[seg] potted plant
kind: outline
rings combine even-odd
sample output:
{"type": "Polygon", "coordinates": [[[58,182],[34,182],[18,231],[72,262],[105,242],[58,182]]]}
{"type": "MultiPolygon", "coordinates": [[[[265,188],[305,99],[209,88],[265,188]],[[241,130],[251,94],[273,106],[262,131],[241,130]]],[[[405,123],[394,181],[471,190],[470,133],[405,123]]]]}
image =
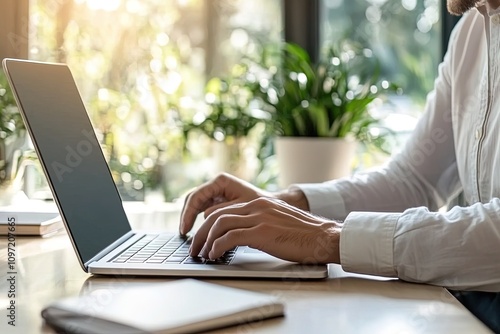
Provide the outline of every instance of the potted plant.
{"type": "Polygon", "coordinates": [[[15,195],[21,190],[22,180],[22,173],[16,175],[18,170],[17,165],[22,158],[21,148],[26,142],[24,134],[24,124],[13,95],[4,73],[0,69],[0,205],[5,205],[10,204],[15,195]],[[16,182],[13,181],[16,176],[16,182]]]}
{"type": "Polygon", "coordinates": [[[249,181],[253,179],[257,170],[257,146],[252,144],[257,140],[249,140],[248,136],[253,137],[252,132],[258,125],[263,123],[265,116],[252,107],[253,91],[244,78],[246,67],[238,64],[233,67],[230,77],[214,77],[207,82],[205,89],[205,98],[206,110],[200,110],[188,121],[182,124],[185,140],[187,141],[189,134],[195,131],[201,132],[212,140],[213,154],[216,172],[224,171],[249,181]]]}
{"type": "Polygon", "coordinates": [[[387,81],[379,79],[380,69],[377,61],[370,50],[362,48],[351,42],[345,41],[328,49],[320,63],[314,64],[306,51],[297,45],[285,43],[276,51],[264,51],[262,59],[249,65],[249,70],[259,74],[251,74],[246,76],[254,85],[252,90],[255,97],[260,100],[262,109],[268,112],[271,116],[268,126],[269,132],[277,136],[274,141],[279,170],[279,183],[283,188],[292,183],[311,182],[320,182],[349,175],[358,142],[368,145],[382,148],[384,143],[384,130],[373,131],[374,127],[379,127],[377,119],[371,116],[369,108],[374,101],[381,98],[389,90],[395,90],[395,86],[387,81]]]}
{"type": "Polygon", "coordinates": [[[14,150],[14,143],[24,129],[24,124],[20,114],[19,114],[15,100],[3,71],[0,71],[0,184],[4,183],[7,179],[11,178],[12,172],[12,162],[14,150]]]}

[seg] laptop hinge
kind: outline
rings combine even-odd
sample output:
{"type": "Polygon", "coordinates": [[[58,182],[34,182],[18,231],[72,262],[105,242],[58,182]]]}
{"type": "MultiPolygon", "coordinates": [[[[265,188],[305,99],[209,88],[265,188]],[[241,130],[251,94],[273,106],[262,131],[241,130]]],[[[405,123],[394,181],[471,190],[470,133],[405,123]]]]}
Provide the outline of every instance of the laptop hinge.
{"type": "Polygon", "coordinates": [[[101,251],[95,256],[85,263],[84,264],[85,267],[88,271],[88,266],[93,262],[98,261],[105,256],[110,252],[115,249],[135,235],[135,233],[131,230],[107,247],[101,251]]]}

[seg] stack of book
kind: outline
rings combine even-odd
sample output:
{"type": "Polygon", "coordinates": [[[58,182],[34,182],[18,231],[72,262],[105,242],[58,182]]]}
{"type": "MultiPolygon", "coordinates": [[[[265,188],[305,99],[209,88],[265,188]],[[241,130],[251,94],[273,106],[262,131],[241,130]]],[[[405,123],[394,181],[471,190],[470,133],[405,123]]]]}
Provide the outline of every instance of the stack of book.
{"type": "Polygon", "coordinates": [[[8,235],[9,233],[19,235],[49,236],[63,229],[64,226],[58,211],[55,207],[41,209],[31,210],[28,208],[16,206],[5,206],[0,208],[0,235],[8,235]]]}

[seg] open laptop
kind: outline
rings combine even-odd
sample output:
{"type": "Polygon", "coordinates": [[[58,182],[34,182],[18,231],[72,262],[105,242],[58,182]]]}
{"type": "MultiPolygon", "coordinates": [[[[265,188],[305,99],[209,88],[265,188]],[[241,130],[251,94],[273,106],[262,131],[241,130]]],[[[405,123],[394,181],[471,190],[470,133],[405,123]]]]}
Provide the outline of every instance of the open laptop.
{"type": "Polygon", "coordinates": [[[23,118],[39,157],[64,223],[82,268],[88,273],[118,275],[143,275],[268,278],[301,278],[314,279],[327,277],[327,265],[302,265],[285,261],[247,247],[239,247],[227,253],[221,258],[215,261],[189,257],[187,252],[190,240],[175,233],[151,234],[132,230],[124,211],[120,197],[72,75],[67,65],[10,59],[4,59],[3,66],[23,118]]]}

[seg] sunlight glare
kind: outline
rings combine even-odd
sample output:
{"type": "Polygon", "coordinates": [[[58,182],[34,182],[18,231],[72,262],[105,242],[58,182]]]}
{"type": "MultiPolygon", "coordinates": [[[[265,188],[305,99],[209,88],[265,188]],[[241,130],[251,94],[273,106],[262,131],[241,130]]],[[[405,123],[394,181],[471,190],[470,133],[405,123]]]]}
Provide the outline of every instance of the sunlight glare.
{"type": "Polygon", "coordinates": [[[133,185],[134,189],[139,190],[141,190],[142,189],[144,185],[142,181],[140,180],[135,180],[133,183],[133,185]]]}
{"type": "Polygon", "coordinates": [[[168,56],[165,60],[165,66],[170,70],[176,69],[178,66],[178,61],[176,57],[174,56],[168,56]]]}
{"type": "Polygon", "coordinates": [[[154,163],[152,159],[148,157],[147,157],[143,159],[142,164],[146,169],[150,169],[154,167],[154,163]]]}
{"type": "Polygon", "coordinates": [[[126,10],[130,13],[138,13],[140,10],[141,12],[142,7],[139,1],[135,0],[128,0],[126,4],[126,10]]]}
{"type": "Polygon", "coordinates": [[[195,125],[199,125],[206,120],[206,116],[201,112],[197,112],[193,117],[193,122],[195,125]]]}
{"type": "Polygon", "coordinates": [[[249,37],[247,32],[245,30],[241,29],[235,29],[231,34],[230,38],[231,44],[234,48],[240,49],[247,45],[249,41],[249,37]]]}
{"type": "Polygon", "coordinates": [[[162,32],[156,36],[156,41],[159,46],[166,46],[169,42],[169,37],[166,33],[162,32]]]}
{"type": "Polygon", "coordinates": [[[184,109],[193,108],[195,104],[195,103],[192,98],[193,97],[188,96],[184,96],[180,98],[179,106],[184,109]]]}
{"type": "Polygon", "coordinates": [[[402,5],[406,10],[411,11],[415,9],[417,4],[417,0],[402,0],[402,5]]]}
{"type": "Polygon", "coordinates": [[[124,172],[121,174],[121,178],[124,183],[128,183],[132,181],[132,177],[130,173],[126,172],[124,172]]]}
{"type": "Polygon", "coordinates": [[[225,137],[224,133],[219,130],[215,131],[213,136],[216,141],[220,141],[220,142],[224,141],[225,137]]]}
{"type": "Polygon", "coordinates": [[[95,55],[94,57],[86,61],[85,66],[85,73],[87,74],[88,78],[93,78],[91,79],[99,78],[102,73],[102,71],[104,64],[104,60],[101,55],[95,55]]]}
{"type": "Polygon", "coordinates": [[[121,0],[108,0],[104,1],[98,0],[87,0],[87,6],[92,10],[100,10],[109,11],[107,12],[115,11],[119,8],[121,4],[121,0]]]}
{"type": "Polygon", "coordinates": [[[205,99],[206,103],[211,104],[215,103],[217,100],[217,98],[215,94],[210,92],[205,95],[205,99]]]}
{"type": "Polygon", "coordinates": [[[104,101],[109,101],[110,97],[109,90],[104,88],[100,88],[98,91],[98,96],[99,100],[104,101]]]}
{"type": "Polygon", "coordinates": [[[163,88],[167,94],[172,94],[176,92],[182,82],[182,76],[177,72],[169,72],[166,83],[163,88]]]}
{"type": "Polygon", "coordinates": [[[153,73],[160,73],[160,72],[162,68],[162,62],[158,59],[154,59],[150,61],[150,68],[153,73]]]}
{"type": "Polygon", "coordinates": [[[297,77],[298,81],[301,86],[305,86],[307,84],[308,80],[307,76],[303,73],[299,73],[297,77]]]}
{"type": "Polygon", "coordinates": [[[120,163],[125,166],[129,165],[131,161],[129,156],[127,155],[122,155],[119,159],[120,163]]]}

